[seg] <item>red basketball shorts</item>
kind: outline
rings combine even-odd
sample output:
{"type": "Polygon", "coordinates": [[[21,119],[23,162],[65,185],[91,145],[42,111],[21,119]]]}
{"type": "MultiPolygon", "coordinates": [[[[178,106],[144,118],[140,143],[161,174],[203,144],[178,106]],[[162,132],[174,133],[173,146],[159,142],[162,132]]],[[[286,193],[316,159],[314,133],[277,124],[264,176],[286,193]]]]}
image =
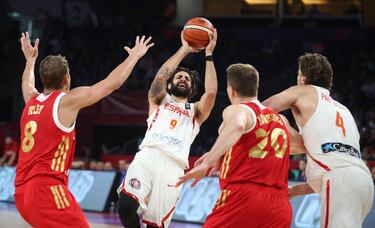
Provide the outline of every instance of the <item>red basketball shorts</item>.
{"type": "Polygon", "coordinates": [[[35,228],[47,228],[51,227],[58,228],[68,228],[81,227],[85,228],[89,226],[84,214],[75,199],[66,186],[55,181],[53,184],[49,181],[44,181],[39,178],[36,180],[32,180],[27,183],[26,184],[16,188],[15,197],[16,207],[25,221],[35,228]]]}
{"type": "Polygon", "coordinates": [[[292,210],[288,198],[286,190],[280,190],[253,184],[239,184],[235,185],[231,185],[224,189],[219,197],[212,213],[207,218],[203,228],[232,228],[234,227],[239,228],[262,228],[267,227],[290,228],[292,220],[292,210]]]}

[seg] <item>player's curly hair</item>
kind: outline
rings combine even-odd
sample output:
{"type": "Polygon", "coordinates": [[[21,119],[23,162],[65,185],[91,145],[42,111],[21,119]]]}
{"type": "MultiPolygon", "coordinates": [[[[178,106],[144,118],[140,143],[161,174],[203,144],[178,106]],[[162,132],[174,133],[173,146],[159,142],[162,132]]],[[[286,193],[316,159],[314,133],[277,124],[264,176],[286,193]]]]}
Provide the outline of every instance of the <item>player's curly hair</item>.
{"type": "Polygon", "coordinates": [[[306,53],[298,58],[298,62],[299,68],[303,76],[305,76],[307,84],[319,86],[330,90],[332,86],[333,71],[330,63],[326,57],[320,54],[314,53],[306,53]]]}
{"type": "Polygon", "coordinates": [[[191,79],[191,89],[190,94],[188,97],[188,101],[189,101],[197,95],[199,82],[199,76],[198,72],[185,67],[177,67],[175,71],[173,73],[168,79],[166,83],[167,85],[166,91],[170,94],[170,90],[168,87],[168,85],[172,83],[175,75],[179,72],[183,71],[188,73],[191,79]]]}

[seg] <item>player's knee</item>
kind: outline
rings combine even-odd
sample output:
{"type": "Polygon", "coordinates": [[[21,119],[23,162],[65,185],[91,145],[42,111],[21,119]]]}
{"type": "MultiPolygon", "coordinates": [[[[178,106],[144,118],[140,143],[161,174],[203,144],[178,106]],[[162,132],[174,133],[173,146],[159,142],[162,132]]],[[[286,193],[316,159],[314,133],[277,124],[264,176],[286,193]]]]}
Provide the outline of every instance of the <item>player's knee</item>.
{"type": "Polygon", "coordinates": [[[139,224],[139,218],[137,212],[139,205],[139,204],[136,200],[122,192],[119,195],[118,207],[118,211],[119,217],[122,223],[125,225],[129,222],[134,222],[131,220],[137,221],[139,224]]]}

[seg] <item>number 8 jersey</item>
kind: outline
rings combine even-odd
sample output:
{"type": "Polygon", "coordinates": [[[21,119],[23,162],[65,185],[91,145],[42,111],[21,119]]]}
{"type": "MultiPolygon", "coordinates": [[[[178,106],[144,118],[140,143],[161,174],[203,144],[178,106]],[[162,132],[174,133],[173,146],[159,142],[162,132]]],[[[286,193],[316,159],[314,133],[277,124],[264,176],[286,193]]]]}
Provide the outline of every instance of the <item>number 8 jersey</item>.
{"type": "Polygon", "coordinates": [[[324,174],[334,169],[348,167],[358,167],[364,170],[370,175],[368,168],[362,160],[361,155],[359,142],[360,136],[354,118],[348,109],[343,105],[332,99],[328,90],[321,87],[313,86],[317,92],[318,98],[316,110],[307,122],[304,127],[298,127],[302,135],[308,156],[308,160],[306,170],[307,179],[311,187],[317,192],[321,192],[322,184],[322,178],[324,174]]]}
{"type": "Polygon", "coordinates": [[[74,154],[75,140],[74,124],[71,128],[66,128],[59,122],[58,115],[58,107],[61,99],[65,94],[60,91],[56,91],[48,95],[40,94],[30,99],[27,103],[23,111],[20,123],[21,137],[19,156],[15,181],[15,186],[18,187],[24,184],[33,178],[40,177],[40,178],[51,177],[61,181],[63,184],[67,184],[68,169],[70,169],[74,154]]]}
{"type": "Polygon", "coordinates": [[[151,114],[147,120],[148,128],[145,136],[139,148],[141,150],[145,149],[158,150],[164,153],[169,157],[176,161],[182,168],[188,168],[188,158],[191,145],[199,131],[199,124],[195,121],[194,103],[177,103],[168,93],[156,110],[151,114]]]}

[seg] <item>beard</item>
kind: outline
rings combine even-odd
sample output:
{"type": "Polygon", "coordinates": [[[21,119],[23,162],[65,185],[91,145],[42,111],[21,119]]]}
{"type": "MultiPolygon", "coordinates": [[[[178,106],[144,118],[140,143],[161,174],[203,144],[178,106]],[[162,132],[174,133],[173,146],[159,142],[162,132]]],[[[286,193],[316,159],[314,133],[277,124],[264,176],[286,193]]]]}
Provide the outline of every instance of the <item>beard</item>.
{"type": "Polygon", "coordinates": [[[178,85],[172,84],[171,86],[170,93],[175,96],[178,97],[187,98],[189,97],[191,88],[183,87],[179,87],[178,85]]]}

